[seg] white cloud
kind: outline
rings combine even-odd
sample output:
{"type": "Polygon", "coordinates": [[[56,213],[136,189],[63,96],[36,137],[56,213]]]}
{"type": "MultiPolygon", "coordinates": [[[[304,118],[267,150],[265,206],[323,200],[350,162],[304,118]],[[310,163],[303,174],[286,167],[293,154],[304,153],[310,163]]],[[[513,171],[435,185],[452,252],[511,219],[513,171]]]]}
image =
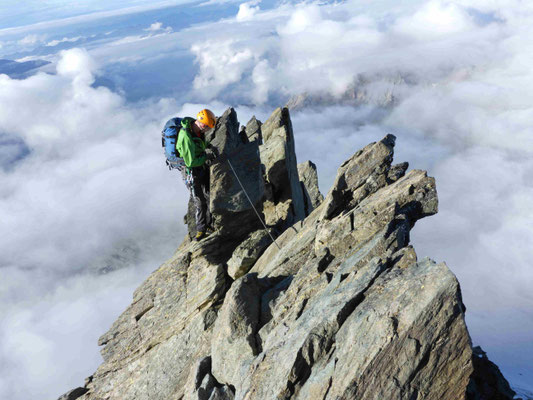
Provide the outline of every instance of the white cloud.
{"type": "Polygon", "coordinates": [[[254,67],[252,75],[252,79],[255,89],[253,93],[253,97],[254,103],[259,104],[263,104],[267,102],[270,89],[269,82],[271,82],[276,73],[276,71],[271,67],[266,59],[263,59],[254,67]]]}
{"type": "Polygon", "coordinates": [[[29,46],[34,45],[38,43],[40,43],[44,41],[44,37],[41,35],[33,34],[29,34],[24,37],[18,41],[18,44],[22,46],[29,46]]]}
{"type": "Polygon", "coordinates": [[[73,43],[83,38],[81,36],[77,36],[77,37],[68,38],[66,37],[61,38],[63,39],[57,40],[53,40],[46,43],[46,46],[50,47],[54,47],[62,43],[72,42],[73,43]]]}
{"type": "MultiPolygon", "coordinates": [[[[0,353],[2,360],[2,377],[0,381],[0,392],[2,398],[17,399],[44,397],[49,398],[56,398],[64,392],[83,384],[83,379],[94,371],[101,362],[101,357],[96,347],[97,339],[131,301],[132,290],[139,284],[139,276],[146,276],[155,266],[150,263],[140,263],[129,268],[103,275],[83,274],[61,279],[60,284],[54,284],[51,278],[58,279],[58,275],[48,276],[51,271],[34,270],[30,272],[6,267],[8,281],[1,285],[13,285],[19,290],[31,289],[34,293],[24,295],[26,303],[9,301],[3,304],[4,311],[0,331],[0,353]],[[35,280],[40,280],[43,286],[49,286],[45,291],[40,288],[35,280]]],[[[4,302],[6,298],[2,293],[4,302]]]]}
{"type": "MultiPolygon", "coordinates": [[[[249,88],[246,92],[250,99],[266,97],[253,91],[264,92],[265,83],[261,80],[261,88],[253,86],[254,65],[233,62],[243,54],[253,54],[253,64],[266,63],[277,73],[269,78],[268,85],[270,92],[288,95],[310,90],[314,92],[328,91],[339,95],[362,74],[371,79],[376,76],[389,76],[394,79],[399,73],[409,74],[411,79],[422,80],[428,83],[440,82],[458,70],[475,66],[480,69],[503,58],[505,49],[493,45],[503,41],[508,33],[506,26],[500,23],[477,25],[465,8],[449,3],[433,1],[423,5],[410,14],[400,13],[387,15],[387,23],[383,22],[383,14],[376,17],[361,10],[358,4],[353,2],[320,5],[309,3],[293,6],[283,6],[276,10],[254,11],[254,25],[236,18],[193,28],[183,33],[187,40],[192,41],[191,50],[197,56],[200,72],[196,78],[196,89],[202,89],[208,99],[211,95],[206,84],[216,88],[232,85],[237,77],[249,88]],[[210,40],[194,41],[193,34],[205,36],[208,31],[210,40]],[[224,54],[218,63],[205,54],[224,54]],[[429,25],[434,18],[439,19],[440,24],[429,25]],[[424,56],[424,63],[418,62],[424,56]]],[[[231,93],[242,95],[242,86],[238,85],[231,93]]]]}
{"type": "Polygon", "coordinates": [[[156,23],[151,24],[149,28],[143,29],[146,31],[151,32],[155,32],[164,31],[168,33],[170,33],[173,31],[171,27],[167,27],[165,28],[163,27],[163,23],[159,22],[154,22],[156,23]]]}
{"type": "Polygon", "coordinates": [[[239,5],[239,9],[236,17],[237,21],[248,21],[253,19],[253,17],[260,9],[258,5],[260,1],[255,0],[249,2],[243,3],[239,5]]]}
{"type": "Polygon", "coordinates": [[[432,40],[439,36],[457,34],[477,28],[472,17],[468,13],[466,9],[452,2],[441,0],[432,0],[422,6],[420,10],[413,15],[404,17],[398,20],[394,29],[399,33],[408,35],[420,40],[432,40]]]}
{"type": "Polygon", "coordinates": [[[150,31],[157,31],[162,29],[162,25],[164,25],[160,22],[156,22],[152,24],[151,25],[150,27],[145,29],[145,30],[150,31]]]}
{"type": "Polygon", "coordinates": [[[86,50],[77,48],[70,50],[60,52],[61,57],[57,64],[57,73],[61,76],[72,78],[75,84],[81,81],[81,85],[91,85],[94,81],[93,73],[96,67],[93,61],[86,50]]]}
{"type": "Polygon", "coordinates": [[[227,40],[225,42],[217,41],[217,46],[213,46],[210,42],[199,43],[194,45],[190,50],[195,54],[200,65],[200,74],[194,79],[194,88],[198,90],[204,91],[207,98],[215,98],[221,89],[229,85],[240,81],[245,70],[253,67],[255,55],[253,49],[246,47],[239,51],[239,41],[227,40]]]}
{"type": "Polygon", "coordinates": [[[323,18],[321,9],[318,5],[314,4],[308,5],[302,5],[296,8],[296,9],[291,15],[286,25],[280,27],[279,30],[282,34],[293,34],[303,32],[309,30],[310,27],[313,27],[321,22],[323,18]]]}
{"type": "Polygon", "coordinates": [[[95,341],[130,301],[132,291],[150,272],[171,255],[184,233],[181,222],[189,195],[178,174],[167,170],[160,144],[160,130],[166,119],[174,115],[186,115],[205,105],[180,106],[170,99],[130,106],[125,104],[124,99],[104,88],[91,88],[94,63],[84,50],[74,49],[63,52],[57,66],[58,75],[39,74],[23,80],[14,80],[0,75],[0,132],[23,140],[32,152],[6,170],[0,169],[0,237],[1,270],[0,301],[3,318],[0,323],[0,398],[18,399],[43,397],[55,398],[65,391],[83,383],[83,378],[92,373],[101,360],[95,341]],[[96,259],[119,251],[125,242],[134,243],[140,250],[139,258],[133,259],[129,268],[104,275],[95,275],[91,267],[96,259]]]}
{"type": "MultiPolygon", "coordinates": [[[[148,34],[127,36],[121,38],[113,41],[107,44],[108,47],[114,47],[126,45],[133,44],[143,41],[146,42],[150,42],[157,38],[160,38],[173,33],[173,29],[170,27],[163,28],[163,24],[158,22],[152,24],[149,28],[143,30],[149,32],[148,34]]],[[[125,56],[125,58],[134,58],[140,55],[136,54],[132,55],[125,56]]],[[[141,48],[138,49],[141,51],[141,48]]]]}

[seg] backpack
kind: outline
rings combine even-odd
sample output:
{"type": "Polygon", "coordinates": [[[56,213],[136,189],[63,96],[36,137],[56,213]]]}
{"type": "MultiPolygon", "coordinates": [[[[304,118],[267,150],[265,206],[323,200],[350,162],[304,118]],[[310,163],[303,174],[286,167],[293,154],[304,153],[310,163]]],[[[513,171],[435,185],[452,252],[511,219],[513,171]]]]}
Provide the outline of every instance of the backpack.
{"type": "Polygon", "coordinates": [[[166,163],[170,170],[174,169],[178,169],[180,171],[186,166],[183,159],[176,148],[177,137],[181,128],[181,123],[182,119],[177,117],[171,119],[167,121],[163,129],[162,134],[162,147],[164,148],[166,159],[166,163]]]}

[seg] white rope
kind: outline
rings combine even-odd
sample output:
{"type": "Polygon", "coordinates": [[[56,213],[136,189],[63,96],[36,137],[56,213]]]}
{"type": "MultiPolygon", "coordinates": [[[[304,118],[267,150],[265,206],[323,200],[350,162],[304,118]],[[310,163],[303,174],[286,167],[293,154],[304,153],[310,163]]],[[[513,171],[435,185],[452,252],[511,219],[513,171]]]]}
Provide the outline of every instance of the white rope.
{"type": "Polygon", "coordinates": [[[257,210],[251,200],[246,191],[230,161],[229,158],[227,160],[229,165],[237,180],[246,196],[248,200],[252,206],[256,214],[264,228],[266,230],[274,244],[281,250],[281,248],[277,243],[271,233],[266,226],[257,210]]]}

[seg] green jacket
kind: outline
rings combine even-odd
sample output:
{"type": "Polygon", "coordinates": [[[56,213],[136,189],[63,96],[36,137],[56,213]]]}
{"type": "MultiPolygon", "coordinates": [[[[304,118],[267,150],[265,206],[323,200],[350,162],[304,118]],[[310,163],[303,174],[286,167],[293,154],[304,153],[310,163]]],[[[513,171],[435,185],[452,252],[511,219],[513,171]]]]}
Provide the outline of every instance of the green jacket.
{"type": "Polygon", "coordinates": [[[176,144],[176,148],[183,159],[186,166],[190,168],[202,166],[206,160],[205,150],[207,144],[204,137],[200,138],[193,134],[192,125],[195,121],[192,117],[184,117],[181,122],[182,127],[179,132],[176,144]]]}

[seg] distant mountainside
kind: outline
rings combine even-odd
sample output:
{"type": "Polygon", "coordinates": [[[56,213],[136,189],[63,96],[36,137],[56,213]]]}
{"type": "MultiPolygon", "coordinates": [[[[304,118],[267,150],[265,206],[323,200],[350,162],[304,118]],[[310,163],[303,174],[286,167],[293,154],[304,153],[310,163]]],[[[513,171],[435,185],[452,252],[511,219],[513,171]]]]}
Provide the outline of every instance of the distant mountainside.
{"type": "Polygon", "coordinates": [[[297,164],[289,110],[279,108],[264,124],[254,118],[240,132],[236,112],[229,108],[209,136],[211,143],[230,160],[211,165],[210,204],[216,232],[201,241],[193,241],[195,226],[192,206],[185,218],[190,232],[171,259],[155,270],[133,294],[133,302],[99,340],[104,361],[83,386],[62,395],[61,400],[142,400],[153,399],[194,400],[273,399],[326,400],[510,400],[515,395],[499,370],[479,347],[473,348],[464,318],[465,314],[459,283],[447,265],[427,259],[419,260],[413,247],[409,245],[409,234],[417,220],[437,213],[438,203],[435,180],[422,170],[409,170],[406,162],[392,165],[396,138],[392,134],[357,151],[339,167],[335,182],[325,198],[319,193],[316,169],[312,162],[297,164]],[[264,230],[251,203],[257,208],[268,229],[264,230]]]}
{"type": "Polygon", "coordinates": [[[0,59],[0,74],[5,74],[14,79],[23,79],[34,73],[36,69],[51,63],[49,61],[41,60],[36,60],[21,62],[5,59],[0,59]]]}
{"type": "Polygon", "coordinates": [[[526,389],[516,388],[513,387],[513,388],[516,392],[516,396],[522,399],[523,400],[533,400],[533,392],[526,389]]]}
{"type": "Polygon", "coordinates": [[[303,93],[293,96],[289,99],[286,105],[289,109],[294,110],[309,108],[320,108],[334,105],[357,106],[368,104],[384,108],[393,107],[397,100],[396,93],[402,86],[412,84],[411,80],[400,75],[392,76],[371,76],[367,77],[359,76],[342,94],[333,95],[327,91],[323,92],[303,93]]]}

